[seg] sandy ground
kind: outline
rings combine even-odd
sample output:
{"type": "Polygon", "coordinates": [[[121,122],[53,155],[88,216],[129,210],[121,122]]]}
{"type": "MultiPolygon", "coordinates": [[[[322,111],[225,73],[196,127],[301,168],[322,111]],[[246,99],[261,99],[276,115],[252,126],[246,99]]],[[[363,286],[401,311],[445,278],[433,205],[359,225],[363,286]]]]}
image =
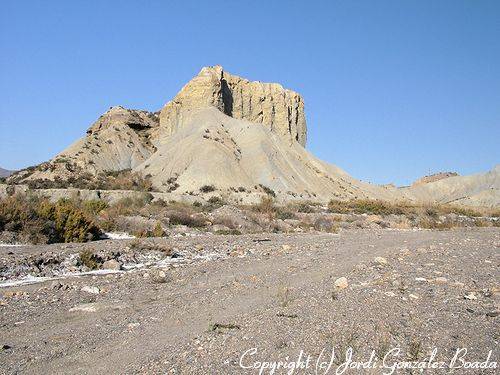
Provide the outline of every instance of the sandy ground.
{"type": "MultiPolygon", "coordinates": [[[[189,261],[162,265],[166,280],[154,278],[159,269],[144,268],[109,275],[68,277],[59,280],[0,289],[0,373],[74,374],[157,373],[197,374],[271,374],[273,362],[282,361],[287,368],[276,368],[275,374],[291,373],[291,366],[298,366],[294,374],[334,374],[337,368],[344,365],[351,347],[354,361],[363,361],[368,369],[347,371],[353,373],[390,373],[398,363],[421,363],[437,350],[432,362],[448,366],[459,348],[467,348],[467,354],[461,351],[455,366],[465,363],[485,362],[490,351],[489,366],[498,360],[500,290],[499,285],[500,231],[497,227],[443,231],[349,230],[338,234],[319,234],[216,236],[154,240],[183,254],[189,261]],[[187,257],[189,251],[215,255],[211,257],[187,257]],[[347,287],[339,289],[336,282],[341,277],[347,278],[347,287]]],[[[54,251],[69,255],[88,248],[106,247],[113,250],[127,245],[128,241],[103,241],[98,243],[7,248],[0,248],[0,259],[4,267],[29,261],[34,255],[54,251]]],[[[454,373],[499,373],[497,369],[457,368],[454,373]]],[[[427,373],[449,373],[449,368],[432,368],[427,373]]],[[[393,373],[421,373],[415,369],[398,369],[393,373]]]]}

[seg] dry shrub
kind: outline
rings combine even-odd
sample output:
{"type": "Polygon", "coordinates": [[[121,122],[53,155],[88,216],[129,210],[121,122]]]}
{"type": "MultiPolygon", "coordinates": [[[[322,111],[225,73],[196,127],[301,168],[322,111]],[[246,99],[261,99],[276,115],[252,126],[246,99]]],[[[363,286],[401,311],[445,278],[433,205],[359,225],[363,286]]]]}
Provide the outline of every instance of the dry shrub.
{"type": "Polygon", "coordinates": [[[81,242],[97,239],[100,234],[100,230],[95,224],[91,217],[70,200],[66,199],[61,199],[56,203],[52,203],[46,199],[33,196],[19,195],[11,196],[0,200],[0,231],[5,230],[17,232],[24,236],[32,243],[81,242]]]}
{"type": "Polygon", "coordinates": [[[175,225],[184,225],[190,227],[201,227],[205,226],[205,221],[203,218],[195,216],[185,211],[170,211],[165,214],[170,219],[170,224],[175,225]]]}
{"type": "Polygon", "coordinates": [[[262,196],[261,199],[260,203],[251,207],[254,211],[261,213],[266,215],[270,220],[273,219],[277,211],[277,209],[274,203],[274,199],[272,197],[268,196],[262,196]]]}

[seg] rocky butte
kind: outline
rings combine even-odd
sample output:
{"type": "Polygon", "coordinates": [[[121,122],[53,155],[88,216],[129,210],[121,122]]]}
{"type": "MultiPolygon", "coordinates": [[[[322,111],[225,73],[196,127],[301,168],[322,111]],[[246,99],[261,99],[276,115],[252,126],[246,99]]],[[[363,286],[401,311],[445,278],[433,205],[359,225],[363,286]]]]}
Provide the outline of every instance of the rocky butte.
{"type": "Polygon", "coordinates": [[[336,166],[319,160],[306,150],[307,130],[303,99],[299,94],[276,83],[253,82],[228,73],[220,66],[204,68],[180,90],[178,94],[158,112],[151,112],[112,107],[87,129],[87,134],[49,161],[40,165],[20,171],[9,177],[9,182],[19,184],[42,181],[48,187],[53,182],[74,181],[84,176],[98,176],[126,169],[145,176],[150,180],[155,191],[169,194],[169,199],[205,199],[214,194],[229,201],[254,202],[263,194],[272,192],[281,201],[293,200],[370,199],[401,200],[494,206],[500,204],[500,171],[498,167],[487,173],[468,176],[441,175],[410,187],[380,186],[362,182],[352,177],[336,166]],[[205,186],[213,186],[214,191],[207,195],[203,192],[205,186]]]}

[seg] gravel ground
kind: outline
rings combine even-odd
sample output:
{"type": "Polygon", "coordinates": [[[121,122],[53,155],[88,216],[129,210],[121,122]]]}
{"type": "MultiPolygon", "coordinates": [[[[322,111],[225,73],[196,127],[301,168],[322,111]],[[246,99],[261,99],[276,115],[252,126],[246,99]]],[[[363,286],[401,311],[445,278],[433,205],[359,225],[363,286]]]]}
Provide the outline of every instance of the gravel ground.
{"type": "MultiPolygon", "coordinates": [[[[351,347],[353,352],[351,367],[362,361],[368,369],[345,372],[390,373],[393,365],[427,361],[433,350],[437,350],[433,363],[450,362],[459,348],[468,348],[459,356],[469,363],[485,361],[490,351],[489,367],[498,359],[500,291],[498,277],[500,237],[499,228],[472,228],[447,231],[346,230],[338,234],[282,234],[230,236],[203,236],[135,241],[103,241],[85,244],[0,248],[0,269],[5,281],[20,280],[35,269],[38,276],[60,278],[34,284],[0,288],[0,373],[74,374],[121,373],[240,374],[272,373],[271,362],[282,361],[289,367],[275,369],[276,374],[290,373],[290,366],[301,366],[293,374],[321,374],[341,371],[351,347]],[[141,267],[107,275],[61,276],[72,266],[67,261],[86,248],[105,254],[120,253],[128,263],[141,267]],[[332,365],[329,369],[316,369],[323,360],[332,365]]],[[[498,369],[456,369],[455,373],[498,373],[498,369]]],[[[449,373],[449,368],[424,370],[430,373],[449,373]]],[[[393,373],[418,373],[417,369],[398,369],[393,373]]]]}

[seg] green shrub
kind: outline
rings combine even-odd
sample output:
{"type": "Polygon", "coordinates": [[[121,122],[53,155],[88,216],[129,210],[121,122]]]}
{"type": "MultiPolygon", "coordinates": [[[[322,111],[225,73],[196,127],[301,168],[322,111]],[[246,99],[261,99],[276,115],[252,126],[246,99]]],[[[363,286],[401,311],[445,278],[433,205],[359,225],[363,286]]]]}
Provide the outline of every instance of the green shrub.
{"type": "Polygon", "coordinates": [[[86,250],[82,250],[79,254],[81,264],[87,267],[92,270],[95,270],[99,268],[101,263],[102,263],[99,258],[88,249],[84,249],[86,250]]]}
{"type": "Polygon", "coordinates": [[[20,195],[17,195],[0,200],[0,230],[7,230],[17,232],[26,236],[28,240],[34,243],[79,242],[83,242],[96,239],[100,236],[100,231],[89,216],[69,200],[63,199],[54,204],[45,199],[32,196],[20,195]]]}
{"type": "Polygon", "coordinates": [[[84,201],[83,206],[86,212],[87,212],[93,215],[97,215],[98,214],[105,209],[109,207],[108,203],[102,200],[86,200],[88,201],[84,201]]]}

